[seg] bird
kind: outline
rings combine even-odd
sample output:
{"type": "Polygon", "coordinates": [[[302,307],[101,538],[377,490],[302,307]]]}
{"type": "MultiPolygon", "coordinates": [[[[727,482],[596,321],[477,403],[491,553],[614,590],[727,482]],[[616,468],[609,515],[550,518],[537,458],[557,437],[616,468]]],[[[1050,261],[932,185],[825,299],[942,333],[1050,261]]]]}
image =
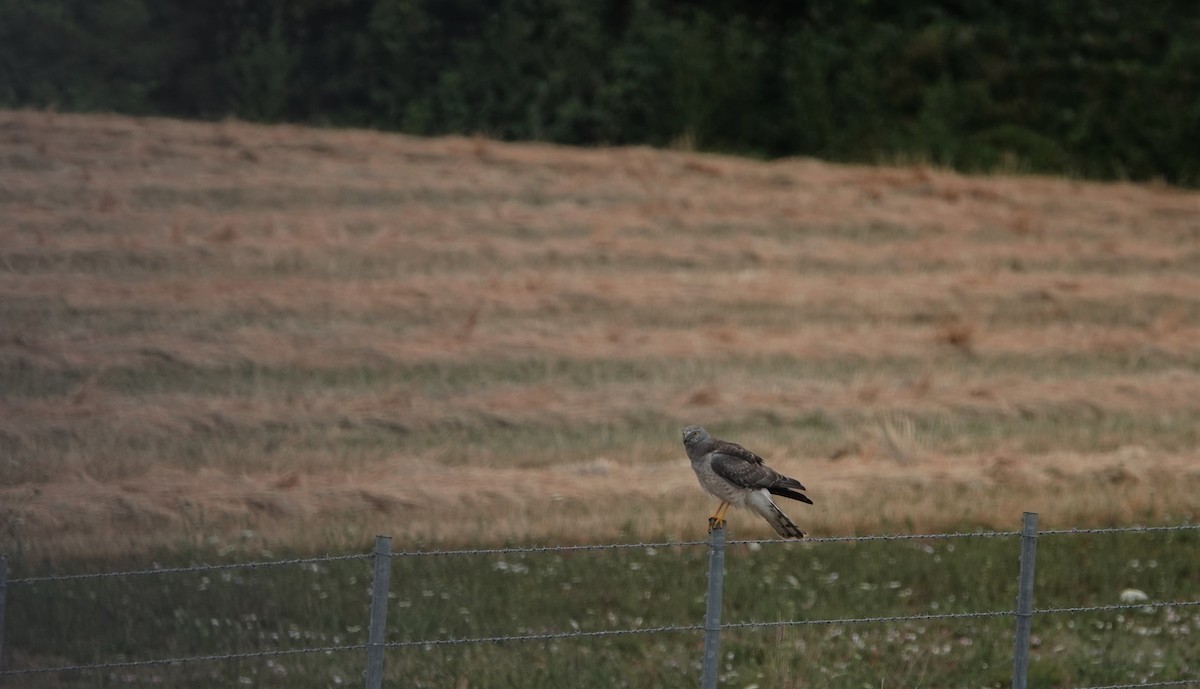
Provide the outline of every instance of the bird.
{"type": "Polygon", "coordinates": [[[783,475],[767,466],[761,457],[739,445],[712,437],[706,429],[698,425],[690,425],[682,429],[682,440],[693,469],[703,489],[722,501],[709,521],[709,532],[723,528],[727,511],[730,505],[744,507],[763,517],[779,535],[788,538],[804,538],[807,534],[779,509],[771,498],[772,493],[813,505],[812,500],[801,491],[808,490],[797,480],[783,475]]]}

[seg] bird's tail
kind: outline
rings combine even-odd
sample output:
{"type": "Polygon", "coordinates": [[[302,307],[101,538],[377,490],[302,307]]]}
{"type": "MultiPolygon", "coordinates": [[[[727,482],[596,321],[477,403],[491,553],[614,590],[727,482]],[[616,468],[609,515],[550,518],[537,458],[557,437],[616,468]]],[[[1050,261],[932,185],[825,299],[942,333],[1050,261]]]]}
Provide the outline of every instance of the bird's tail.
{"type": "Polygon", "coordinates": [[[753,493],[749,496],[745,504],[753,511],[763,517],[774,529],[780,535],[786,538],[804,538],[807,534],[794,524],[774,503],[765,489],[753,493]]]}

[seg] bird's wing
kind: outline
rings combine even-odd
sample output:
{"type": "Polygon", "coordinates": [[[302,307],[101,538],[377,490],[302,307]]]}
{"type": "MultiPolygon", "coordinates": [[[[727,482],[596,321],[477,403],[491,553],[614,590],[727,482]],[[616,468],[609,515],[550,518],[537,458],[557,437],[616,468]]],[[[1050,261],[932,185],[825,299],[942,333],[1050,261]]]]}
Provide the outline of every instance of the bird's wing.
{"type": "Polygon", "coordinates": [[[750,451],[738,444],[713,438],[713,452],[726,455],[740,459],[750,463],[762,465],[764,461],[761,457],[750,451]]]}
{"type": "Polygon", "coordinates": [[[764,465],[761,458],[739,446],[733,445],[739,452],[731,452],[729,447],[723,447],[711,453],[711,465],[714,472],[722,478],[739,487],[752,489],[765,488],[772,484],[776,473],[764,465]]]}
{"type": "Polygon", "coordinates": [[[767,489],[774,494],[812,504],[812,500],[799,491],[807,490],[799,481],[785,476],[766,466],[762,458],[739,445],[723,441],[719,441],[711,456],[711,465],[714,473],[737,486],[750,489],[767,489]]]}

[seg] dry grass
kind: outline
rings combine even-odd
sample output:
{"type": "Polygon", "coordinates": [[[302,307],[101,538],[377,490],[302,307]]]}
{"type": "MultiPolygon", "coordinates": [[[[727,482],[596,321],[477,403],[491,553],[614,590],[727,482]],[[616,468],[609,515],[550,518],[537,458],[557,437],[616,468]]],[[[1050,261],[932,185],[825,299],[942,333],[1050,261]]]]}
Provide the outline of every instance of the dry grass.
{"type": "Polygon", "coordinates": [[[431,543],[697,537],[710,506],[695,485],[676,438],[679,425],[697,421],[752,447],[805,480],[818,504],[790,509],[813,533],[1014,526],[1021,510],[1038,510],[1048,526],[1194,518],[1200,473],[1200,194],[1153,185],[1101,184],[1033,177],[967,177],[926,167],[868,168],[795,160],[765,163],[679,151],[583,150],[456,138],[422,140],[380,133],[5,111],[0,123],[0,547],[42,557],[117,555],[188,543],[257,545],[315,551],[358,545],[376,531],[431,543]]]}

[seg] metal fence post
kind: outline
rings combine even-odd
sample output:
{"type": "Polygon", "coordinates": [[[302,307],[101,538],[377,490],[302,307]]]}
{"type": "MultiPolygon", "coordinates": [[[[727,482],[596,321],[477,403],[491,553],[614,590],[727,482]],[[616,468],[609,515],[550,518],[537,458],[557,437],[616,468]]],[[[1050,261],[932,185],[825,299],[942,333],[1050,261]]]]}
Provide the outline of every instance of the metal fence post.
{"type": "Polygon", "coordinates": [[[391,537],[380,535],[376,537],[373,563],[374,565],[367,654],[367,666],[365,674],[366,689],[381,689],[383,676],[389,584],[391,567],[391,537]]]}
{"type": "Polygon", "coordinates": [[[1021,549],[1018,588],[1014,653],[1014,665],[1012,683],[1012,689],[1026,689],[1028,672],[1033,603],[1038,513],[1024,512],[1022,522],[1021,549]]]}
{"type": "Polygon", "coordinates": [[[3,659],[5,618],[6,612],[7,565],[7,560],[5,556],[0,556],[0,670],[4,669],[3,659]]]}
{"type": "Polygon", "coordinates": [[[719,654],[719,640],[723,587],[725,536],[724,527],[710,530],[710,546],[707,593],[706,601],[704,651],[701,684],[702,689],[715,689],[717,681],[719,654]]]}

